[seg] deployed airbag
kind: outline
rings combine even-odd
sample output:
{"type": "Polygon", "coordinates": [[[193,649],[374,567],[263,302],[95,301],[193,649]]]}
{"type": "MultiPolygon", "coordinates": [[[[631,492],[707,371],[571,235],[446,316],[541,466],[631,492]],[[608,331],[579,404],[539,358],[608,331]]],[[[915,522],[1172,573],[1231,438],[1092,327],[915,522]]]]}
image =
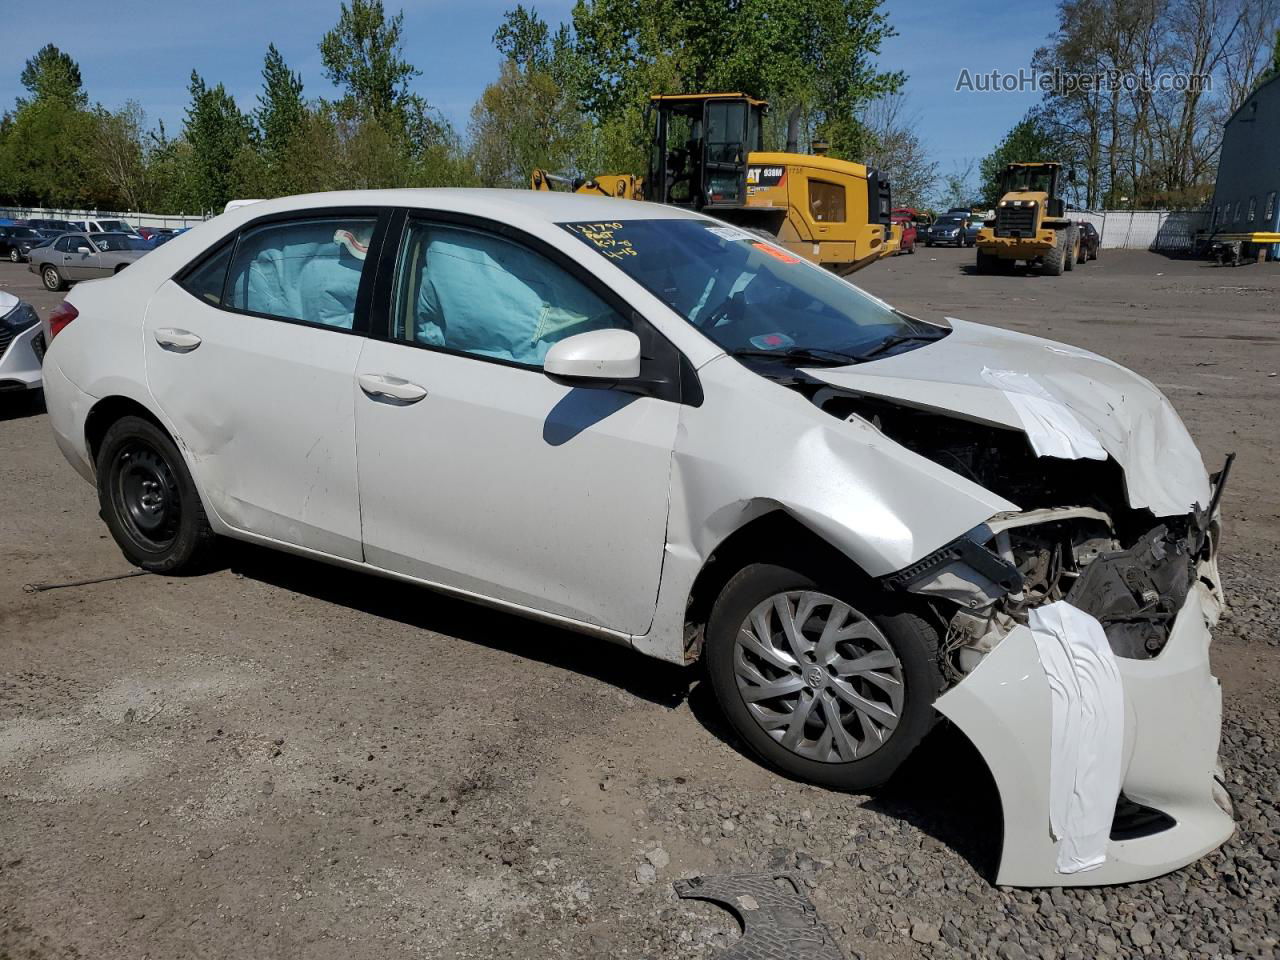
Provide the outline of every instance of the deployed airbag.
{"type": "Polygon", "coordinates": [[[534,253],[498,237],[465,230],[432,227],[426,250],[425,268],[419,290],[415,334],[419,342],[519,362],[541,364],[551,344],[572,334],[622,325],[614,312],[580,283],[534,253]]]}
{"type": "Polygon", "coordinates": [[[1049,685],[1052,724],[1049,789],[1049,819],[1053,837],[1057,840],[1057,872],[1070,875],[1096,868],[1104,864],[1109,834],[1121,786],[1124,733],[1124,694],[1118,665],[1100,622],[1064,600],[1031,609],[1027,620],[1049,685]]]}

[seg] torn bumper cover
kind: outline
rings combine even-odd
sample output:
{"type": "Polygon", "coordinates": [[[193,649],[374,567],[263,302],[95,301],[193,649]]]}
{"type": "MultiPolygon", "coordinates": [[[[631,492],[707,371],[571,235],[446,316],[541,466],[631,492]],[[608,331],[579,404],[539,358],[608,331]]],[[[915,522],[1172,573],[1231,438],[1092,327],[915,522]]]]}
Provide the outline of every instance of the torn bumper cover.
{"type": "MultiPolygon", "coordinates": [[[[1234,829],[1229,800],[1216,775],[1221,718],[1221,691],[1209,668],[1210,627],[1222,607],[1214,589],[1199,580],[1191,588],[1157,657],[1146,659],[1118,658],[1124,693],[1124,739],[1121,767],[1121,796],[1103,864],[1086,872],[1063,874],[1056,869],[1057,845],[1049,830],[1052,719],[1049,683],[1029,627],[1017,624],[967,676],[938,700],[935,707],[961,729],[985,759],[998,789],[1004,815],[1003,847],[997,883],[1016,886],[1095,885],[1132,882],[1154,877],[1188,864],[1226,841],[1234,829]]],[[[1203,564],[1202,576],[1212,575],[1211,564],[1203,564]]]]}

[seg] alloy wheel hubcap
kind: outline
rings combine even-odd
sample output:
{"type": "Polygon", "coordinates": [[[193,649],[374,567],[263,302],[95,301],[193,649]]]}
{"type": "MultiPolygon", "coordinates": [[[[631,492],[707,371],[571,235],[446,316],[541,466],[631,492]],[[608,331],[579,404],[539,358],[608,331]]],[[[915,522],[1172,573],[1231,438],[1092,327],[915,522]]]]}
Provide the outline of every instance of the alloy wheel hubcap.
{"type": "Polygon", "coordinates": [[[904,700],[903,665],[875,622],[837,598],[817,591],[793,591],[774,595],[754,608],[740,627],[734,649],[734,669],[739,692],[752,717],[769,736],[791,752],[807,759],[828,763],[843,763],[867,757],[887,741],[899,724],[904,700]]]}

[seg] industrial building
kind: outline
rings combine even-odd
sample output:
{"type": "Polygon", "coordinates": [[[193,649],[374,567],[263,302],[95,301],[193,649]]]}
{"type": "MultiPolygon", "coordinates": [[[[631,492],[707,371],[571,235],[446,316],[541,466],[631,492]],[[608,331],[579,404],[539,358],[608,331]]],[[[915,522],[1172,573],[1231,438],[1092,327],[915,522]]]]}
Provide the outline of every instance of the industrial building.
{"type": "Polygon", "coordinates": [[[1270,260],[1280,258],[1280,120],[1280,77],[1279,73],[1259,86],[1232,115],[1225,125],[1211,213],[1213,240],[1221,242],[1237,242],[1243,244],[1245,256],[1251,259],[1264,251],[1270,260]]]}

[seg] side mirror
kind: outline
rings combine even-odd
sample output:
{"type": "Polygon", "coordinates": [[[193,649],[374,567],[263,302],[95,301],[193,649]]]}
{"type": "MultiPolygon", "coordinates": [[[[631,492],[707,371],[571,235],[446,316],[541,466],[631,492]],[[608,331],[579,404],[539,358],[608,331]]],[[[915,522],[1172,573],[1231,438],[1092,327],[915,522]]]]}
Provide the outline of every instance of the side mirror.
{"type": "Polygon", "coordinates": [[[76,248],[76,252],[81,253],[91,253],[92,251],[90,247],[85,245],[80,245],[76,248]]]}
{"type": "Polygon", "coordinates": [[[552,379],[580,386],[606,386],[614,381],[639,378],[641,363],[641,347],[639,337],[630,330],[604,329],[574,335],[558,342],[550,348],[544,360],[544,373],[552,379]]]}

